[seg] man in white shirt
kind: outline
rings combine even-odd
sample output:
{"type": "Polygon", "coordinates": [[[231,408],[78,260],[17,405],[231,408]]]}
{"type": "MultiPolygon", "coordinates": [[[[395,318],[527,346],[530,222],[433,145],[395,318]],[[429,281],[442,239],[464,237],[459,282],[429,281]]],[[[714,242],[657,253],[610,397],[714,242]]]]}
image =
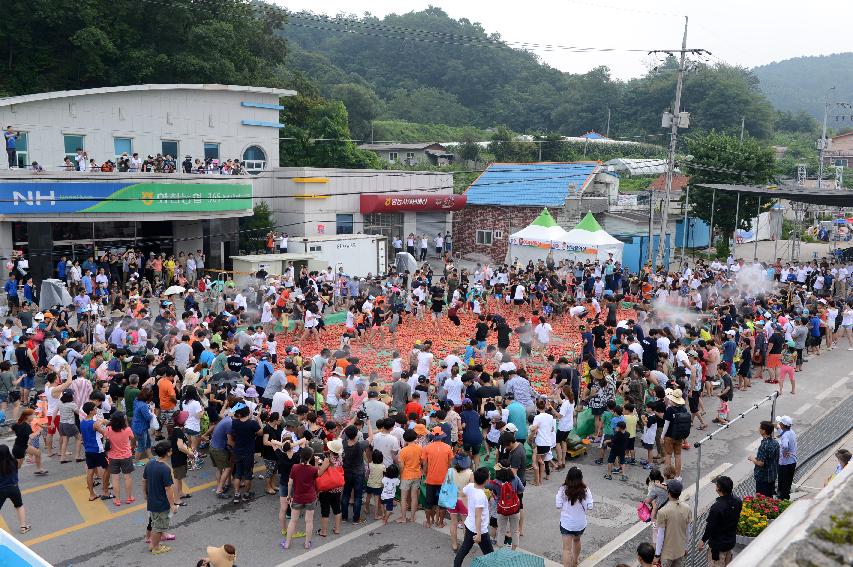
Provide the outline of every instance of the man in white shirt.
{"type": "Polygon", "coordinates": [[[393,420],[388,418],[378,420],[379,431],[373,435],[372,447],[374,451],[379,451],[383,456],[383,465],[386,467],[396,462],[401,446],[399,441],[396,436],[392,435],[390,431],[395,424],[393,420]]]}
{"type": "Polygon", "coordinates": [[[538,343],[544,350],[548,348],[550,341],[552,331],[552,327],[543,316],[538,324],[533,331],[538,343]]]}
{"type": "Polygon", "coordinates": [[[430,372],[434,357],[433,353],[430,352],[431,348],[431,345],[425,344],[417,355],[417,360],[416,375],[430,377],[430,372]]]}
{"type": "Polygon", "coordinates": [[[333,415],[337,405],[340,403],[339,394],[344,388],[344,384],[342,378],[344,374],[343,370],[339,367],[336,367],[332,374],[329,377],[326,384],[326,391],[325,396],[326,402],[333,415]]]}
{"type": "Polygon", "coordinates": [[[462,406],[463,397],[462,393],[464,389],[464,385],[458,373],[452,373],[450,377],[445,381],[444,386],[447,393],[447,400],[453,403],[454,406],[462,406]]]}
{"type": "Polygon", "coordinates": [[[288,235],[284,234],[280,234],[278,238],[277,243],[279,253],[288,253],[288,235]]]}

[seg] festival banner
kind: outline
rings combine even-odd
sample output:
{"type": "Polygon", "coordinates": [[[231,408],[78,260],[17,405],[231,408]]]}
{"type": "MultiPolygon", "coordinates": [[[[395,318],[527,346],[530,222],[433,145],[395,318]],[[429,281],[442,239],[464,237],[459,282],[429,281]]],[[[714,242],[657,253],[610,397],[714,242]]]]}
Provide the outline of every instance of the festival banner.
{"type": "Polygon", "coordinates": [[[457,211],[463,209],[467,202],[467,197],[463,195],[405,194],[361,194],[360,199],[360,212],[364,214],[381,212],[426,211],[457,211]]]}

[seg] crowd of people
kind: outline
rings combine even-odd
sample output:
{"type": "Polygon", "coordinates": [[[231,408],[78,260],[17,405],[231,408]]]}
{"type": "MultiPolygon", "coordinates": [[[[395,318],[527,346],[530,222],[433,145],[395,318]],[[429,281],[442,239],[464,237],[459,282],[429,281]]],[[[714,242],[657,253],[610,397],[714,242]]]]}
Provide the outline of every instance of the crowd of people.
{"type": "MultiPolygon", "coordinates": [[[[341,534],[342,521],[415,523],[417,510],[424,510],[424,527],[448,528],[455,565],[460,565],[476,543],[485,554],[500,546],[517,547],[525,526],[525,496],[560,475],[555,494],[564,566],[577,566],[588,513],[595,506],[589,479],[569,460],[583,447],[604,481],[647,478],[648,492],[639,496],[655,525],[653,541],[638,548],[638,560],[678,566],[688,552],[692,510],[682,502],[682,455],[690,435],[737,412],[737,393],[756,387],[795,396],[795,376],[808,356],[817,356],[844,340],[853,350],[853,309],[847,297],[849,268],[824,261],[789,267],[700,261],[679,271],[627,273],[617,260],[556,263],[552,257],[537,263],[456,268],[440,233],[433,244],[445,261],[443,271],[425,263],[417,271],[352,277],[339,272],[290,268],[278,277],[261,272],[246,282],[225,282],[206,275],[202,251],[179,258],[135,252],[57,263],[57,275],[68,282],[74,303],[41,310],[14,284],[6,288],[10,312],[0,334],[5,357],[0,365],[0,405],[16,437],[11,449],[0,444],[0,494],[18,509],[21,534],[29,530],[18,483],[19,467],[31,460],[36,476],[73,463],[86,469],[89,497],[118,507],[134,504],[137,467],[150,518],[145,537],[152,554],[168,553],[174,511],[189,504],[182,480],[208,462],[215,471],[217,497],[245,507],[261,492],[278,498],[282,550],[341,534]],[[341,326],[325,322],[334,311],[346,314],[341,326]],[[167,294],[170,284],[180,284],[182,291],[167,294]]],[[[761,444],[753,459],[757,493],[789,499],[797,454],[792,418],[783,415],[775,423],[761,422],[761,444]]],[[[719,495],[699,544],[708,547],[713,565],[725,565],[730,557],[741,503],[732,493],[733,479],[721,476],[714,481],[719,495]]],[[[287,251],[287,234],[269,234],[267,247],[287,251]]],[[[234,546],[226,546],[213,554],[234,556],[234,546]]]]}

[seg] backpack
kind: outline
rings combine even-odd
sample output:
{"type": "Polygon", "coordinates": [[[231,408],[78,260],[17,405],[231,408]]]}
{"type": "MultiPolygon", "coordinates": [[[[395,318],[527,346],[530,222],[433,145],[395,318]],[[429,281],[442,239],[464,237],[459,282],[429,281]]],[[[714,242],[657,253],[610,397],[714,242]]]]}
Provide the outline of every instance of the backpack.
{"type": "Polygon", "coordinates": [[[500,494],[496,506],[497,513],[506,516],[510,516],[519,512],[520,508],[520,500],[517,493],[513,487],[511,482],[503,482],[501,485],[500,494]]]}
{"type": "Polygon", "coordinates": [[[673,439],[686,440],[690,433],[692,421],[692,415],[684,408],[680,411],[675,413],[670,427],[668,431],[673,439]]]}

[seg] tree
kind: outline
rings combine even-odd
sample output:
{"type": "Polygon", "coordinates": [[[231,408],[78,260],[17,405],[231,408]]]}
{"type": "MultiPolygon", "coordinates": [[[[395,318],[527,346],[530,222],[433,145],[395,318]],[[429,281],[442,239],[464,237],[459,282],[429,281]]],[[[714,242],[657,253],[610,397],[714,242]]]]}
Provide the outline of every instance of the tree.
{"type": "MultiPolygon", "coordinates": [[[[756,215],[759,203],[759,197],[741,195],[739,202],[735,194],[698,187],[702,184],[722,184],[763,185],[773,180],[774,164],[772,149],[747,136],[742,143],[738,137],[711,132],[706,134],[687,137],[687,149],[692,159],[684,162],[690,181],[689,205],[691,214],[710,224],[713,200],[713,228],[723,236],[722,242],[725,247],[735,230],[735,215],[738,210],[737,228],[749,230],[749,219],[756,215]]],[[[771,207],[771,199],[761,199],[762,210],[771,207]]]]}
{"type": "Polygon", "coordinates": [[[346,109],[341,101],[329,101],[320,97],[298,95],[289,99],[286,109],[282,111],[282,122],[286,125],[282,130],[282,143],[280,147],[280,163],[284,166],[329,167],[350,168],[370,168],[381,169],[383,165],[378,156],[372,152],[359,149],[351,140],[346,109]]]}
{"type": "Polygon", "coordinates": [[[342,101],[348,113],[348,122],[351,135],[358,139],[369,141],[371,129],[371,122],[381,113],[382,103],[378,98],[373,90],[360,84],[353,83],[337,84],[331,89],[331,99],[342,101]]]}
{"type": "Polygon", "coordinates": [[[239,240],[240,249],[250,252],[264,250],[267,234],[275,229],[275,225],[271,217],[271,211],[265,202],[260,202],[254,208],[252,216],[239,218],[239,227],[240,231],[239,240]]]}
{"type": "Polygon", "coordinates": [[[495,162],[532,162],[534,154],[534,144],[522,142],[515,139],[515,135],[504,126],[498,126],[489,145],[489,150],[495,157],[495,162]]]}
{"type": "Polygon", "coordinates": [[[469,129],[466,129],[463,135],[463,141],[458,147],[459,158],[468,161],[477,161],[480,157],[480,146],[477,138],[473,131],[469,129]]]}

